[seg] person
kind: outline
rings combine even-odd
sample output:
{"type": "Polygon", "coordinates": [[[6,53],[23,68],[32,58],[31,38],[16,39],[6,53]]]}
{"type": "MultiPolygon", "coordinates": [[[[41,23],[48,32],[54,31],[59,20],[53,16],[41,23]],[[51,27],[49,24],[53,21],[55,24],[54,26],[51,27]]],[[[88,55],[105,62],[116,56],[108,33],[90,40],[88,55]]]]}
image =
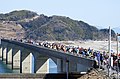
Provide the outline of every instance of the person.
{"type": "Polygon", "coordinates": [[[97,57],[98,56],[93,56],[94,60],[93,68],[94,67],[95,68],[99,68],[97,57]]]}
{"type": "Polygon", "coordinates": [[[97,51],[97,57],[98,65],[100,68],[100,53],[101,52],[97,51]]]}
{"type": "Polygon", "coordinates": [[[115,53],[112,55],[113,59],[113,68],[116,69],[117,68],[117,64],[116,59],[117,61],[117,55],[115,53]]]}
{"type": "Polygon", "coordinates": [[[120,56],[118,60],[118,66],[120,72],[120,56]]]}
{"type": "Polygon", "coordinates": [[[103,56],[101,52],[100,54],[100,62],[102,66],[103,64],[103,56]]]}

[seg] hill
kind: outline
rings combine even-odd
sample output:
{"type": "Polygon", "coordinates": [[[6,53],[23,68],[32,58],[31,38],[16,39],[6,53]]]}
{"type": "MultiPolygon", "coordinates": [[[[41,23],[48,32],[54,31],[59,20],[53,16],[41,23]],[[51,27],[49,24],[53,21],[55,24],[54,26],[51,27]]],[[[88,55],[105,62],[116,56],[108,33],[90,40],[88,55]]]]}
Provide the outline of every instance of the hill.
{"type": "Polygon", "coordinates": [[[16,11],[18,10],[14,11],[13,11],[9,13],[4,14],[0,14],[0,20],[9,21],[15,21],[22,20],[27,18],[31,18],[38,15],[37,13],[25,10],[16,11]]]}
{"type": "Polygon", "coordinates": [[[18,24],[7,22],[0,22],[0,37],[8,39],[19,39],[24,38],[25,31],[24,30],[20,24],[18,24]]]}
{"type": "MultiPolygon", "coordinates": [[[[42,14],[43,15],[38,15],[37,13],[29,11],[23,10],[19,11],[15,11],[5,14],[0,14],[0,20],[1,22],[5,21],[6,23],[6,21],[13,22],[17,24],[20,24],[24,30],[25,31],[24,34],[24,38],[26,39],[43,40],[57,40],[61,41],[62,40],[104,40],[108,39],[108,29],[100,29],[100,30],[94,26],[92,26],[82,21],[80,21],[74,20],[68,17],[62,16],[51,16],[49,17],[42,14]]],[[[112,29],[112,38],[115,38],[115,33],[112,29]]]]}

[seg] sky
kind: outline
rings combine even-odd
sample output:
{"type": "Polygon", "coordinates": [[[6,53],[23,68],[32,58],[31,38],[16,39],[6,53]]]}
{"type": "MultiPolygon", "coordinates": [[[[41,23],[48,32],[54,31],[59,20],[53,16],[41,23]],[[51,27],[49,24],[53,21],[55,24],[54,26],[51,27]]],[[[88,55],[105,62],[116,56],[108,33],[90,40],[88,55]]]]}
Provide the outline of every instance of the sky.
{"type": "Polygon", "coordinates": [[[91,25],[95,26],[99,28],[103,27],[104,28],[109,28],[107,27],[111,26],[111,28],[118,27],[120,26],[120,0],[1,0],[0,3],[0,13],[8,13],[15,10],[30,10],[38,13],[39,14],[43,14],[48,16],[57,15],[62,16],[66,16],[71,18],[75,20],[83,21],[91,25]]]}

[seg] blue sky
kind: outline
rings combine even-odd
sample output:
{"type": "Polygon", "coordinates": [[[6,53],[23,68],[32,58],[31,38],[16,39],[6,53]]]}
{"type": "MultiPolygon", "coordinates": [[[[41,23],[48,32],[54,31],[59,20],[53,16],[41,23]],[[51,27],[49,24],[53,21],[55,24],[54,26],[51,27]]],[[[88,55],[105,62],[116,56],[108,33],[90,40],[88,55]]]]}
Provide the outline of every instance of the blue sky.
{"type": "Polygon", "coordinates": [[[119,27],[120,25],[120,0],[1,0],[0,3],[0,13],[7,13],[14,10],[21,10],[25,9],[26,10],[30,10],[38,13],[39,14],[44,14],[48,16],[55,15],[66,16],[76,20],[81,20],[89,24],[98,27],[96,26],[107,28],[110,26],[113,28],[115,27],[119,27]]]}

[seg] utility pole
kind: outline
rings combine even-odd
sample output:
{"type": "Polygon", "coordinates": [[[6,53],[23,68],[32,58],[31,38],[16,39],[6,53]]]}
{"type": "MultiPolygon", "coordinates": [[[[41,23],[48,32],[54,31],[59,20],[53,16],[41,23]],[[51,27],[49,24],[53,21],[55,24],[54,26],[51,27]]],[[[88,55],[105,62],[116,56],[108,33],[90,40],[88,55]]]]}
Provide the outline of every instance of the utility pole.
{"type": "Polygon", "coordinates": [[[66,78],[69,79],[69,60],[66,60],[66,78]]]}
{"type": "Polygon", "coordinates": [[[108,63],[108,75],[110,78],[110,74],[111,62],[111,29],[109,25],[109,39],[108,50],[109,54],[108,63]]]}
{"type": "Polygon", "coordinates": [[[1,43],[1,37],[0,39],[0,45],[1,43]]]}
{"type": "Polygon", "coordinates": [[[119,63],[118,58],[119,60],[119,55],[118,57],[119,53],[119,41],[118,36],[120,36],[120,34],[117,33],[116,37],[117,45],[117,79],[119,79],[119,65],[118,65],[119,63]]]}

